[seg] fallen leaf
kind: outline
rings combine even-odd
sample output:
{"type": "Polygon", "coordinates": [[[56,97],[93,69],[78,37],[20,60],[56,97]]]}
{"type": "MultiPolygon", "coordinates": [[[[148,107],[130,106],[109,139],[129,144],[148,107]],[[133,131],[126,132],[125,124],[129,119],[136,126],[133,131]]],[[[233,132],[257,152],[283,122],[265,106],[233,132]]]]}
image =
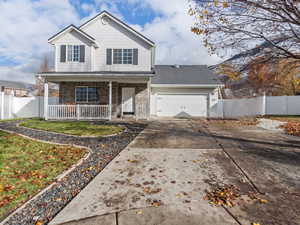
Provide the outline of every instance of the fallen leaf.
{"type": "Polygon", "coordinates": [[[180,198],[184,196],[180,193],[179,193],[175,195],[177,196],[175,197],[180,198]]]}
{"type": "Polygon", "coordinates": [[[152,200],[154,201],[150,204],[153,205],[151,206],[158,207],[162,205],[162,202],[159,200],[152,200]]]}
{"type": "Polygon", "coordinates": [[[11,202],[14,198],[11,196],[8,196],[4,197],[4,198],[0,200],[0,208],[6,205],[11,202]]]}
{"type": "Polygon", "coordinates": [[[34,224],[37,225],[42,225],[45,224],[41,221],[38,221],[34,224]]]}
{"type": "Polygon", "coordinates": [[[135,213],[139,215],[143,214],[143,212],[144,211],[140,210],[135,213]]]}
{"type": "Polygon", "coordinates": [[[259,199],[259,202],[263,204],[269,203],[268,202],[268,200],[264,199],[259,199]]]}
{"type": "Polygon", "coordinates": [[[5,185],[4,190],[5,191],[9,191],[14,189],[16,187],[13,185],[5,185]]]}
{"type": "Polygon", "coordinates": [[[139,161],[135,160],[130,160],[129,158],[128,162],[133,163],[137,163],[139,161]]]}

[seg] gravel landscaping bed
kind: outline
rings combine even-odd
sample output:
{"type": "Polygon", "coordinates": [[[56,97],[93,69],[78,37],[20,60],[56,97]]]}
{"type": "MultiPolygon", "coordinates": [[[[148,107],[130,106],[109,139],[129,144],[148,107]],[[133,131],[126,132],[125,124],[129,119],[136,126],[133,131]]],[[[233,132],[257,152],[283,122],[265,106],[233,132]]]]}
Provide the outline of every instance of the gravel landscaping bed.
{"type": "Polygon", "coordinates": [[[116,136],[92,138],[76,137],[61,134],[49,133],[45,131],[39,131],[15,126],[22,121],[14,121],[10,122],[0,122],[0,129],[14,132],[33,138],[46,141],[64,144],[84,146],[91,149],[91,153],[88,158],[84,160],[82,164],[77,167],[68,174],[61,180],[56,182],[52,187],[30,202],[21,210],[12,216],[5,224],[9,225],[16,224],[29,225],[38,223],[42,224],[46,224],[70,202],[95,176],[146,127],[146,124],[140,123],[133,123],[95,122],[95,124],[121,125],[126,127],[126,130],[120,134],[116,136]]]}

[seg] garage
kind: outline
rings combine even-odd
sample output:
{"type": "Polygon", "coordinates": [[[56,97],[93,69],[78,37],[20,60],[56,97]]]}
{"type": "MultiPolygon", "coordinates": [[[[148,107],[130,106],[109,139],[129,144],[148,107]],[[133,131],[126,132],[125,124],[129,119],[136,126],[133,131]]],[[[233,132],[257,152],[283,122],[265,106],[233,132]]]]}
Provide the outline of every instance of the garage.
{"type": "Polygon", "coordinates": [[[207,115],[207,95],[201,94],[159,94],[156,99],[157,103],[157,116],[164,117],[206,117],[207,115]]]}
{"type": "Polygon", "coordinates": [[[223,85],[218,79],[217,75],[205,65],[155,65],[155,73],[151,80],[150,105],[150,114],[153,118],[158,117],[182,117],[186,118],[195,117],[214,117],[218,112],[219,88],[223,85]]]}

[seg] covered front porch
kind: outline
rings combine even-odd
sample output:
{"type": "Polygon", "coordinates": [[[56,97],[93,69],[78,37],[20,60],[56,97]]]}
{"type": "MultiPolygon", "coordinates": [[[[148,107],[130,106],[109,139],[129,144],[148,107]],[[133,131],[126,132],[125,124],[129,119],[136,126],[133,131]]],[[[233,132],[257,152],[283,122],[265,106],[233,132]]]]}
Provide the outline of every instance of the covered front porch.
{"type": "Polygon", "coordinates": [[[137,119],[148,119],[150,115],[150,77],[128,77],[124,78],[114,77],[98,77],[58,76],[51,76],[45,76],[44,97],[44,116],[45,120],[111,120],[115,118],[120,118],[129,117],[137,119]],[[59,99],[57,103],[49,102],[49,82],[56,83],[59,87],[59,99]]]}

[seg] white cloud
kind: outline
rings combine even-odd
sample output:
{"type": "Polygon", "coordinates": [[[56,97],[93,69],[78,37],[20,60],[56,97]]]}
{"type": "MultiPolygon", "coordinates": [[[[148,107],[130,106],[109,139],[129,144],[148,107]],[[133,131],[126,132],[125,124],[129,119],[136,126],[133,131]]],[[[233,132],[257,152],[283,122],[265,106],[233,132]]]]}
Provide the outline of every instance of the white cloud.
{"type": "Polygon", "coordinates": [[[194,35],[190,30],[190,29],[194,22],[192,16],[191,18],[188,14],[189,5],[187,0],[172,0],[171,4],[170,1],[152,0],[126,0],[129,2],[142,5],[142,7],[145,7],[145,3],[154,11],[162,15],[160,15],[139,30],[151,39],[156,42],[157,48],[156,64],[206,64],[210,65],[215,64],[221,61],[220,58],[215,55],[210,56],[202,43],[201,37],[194,35]]]}
{"type": "MultiPolygon", "coordinates": [[[[0,56],[19,65],[11,67],[4,66],[0,67],[0,79],[13,79],[17,80],[24,79],[28,81],[33,81],[35,71],[30,72],[24,70],[34,61],[38,65],[42,57],[42,56],[52,50],[51,46],[47,43],[48,38],[70,23],[77,23],[79,18],[73,6],[69,2],[68,0],[42,0],[38,1],[22,0],[0,0],[0,25],[1,29],[0,42],[0,56]]],[[[32,69],[37,66],[35,64],[32,69]]]]}
{"type": "MultiPolygon", "coordinates": [[[[0,79],[10,79],[26,81],[33,81],[34,75],[43,56],[53,50],[47,42],[47,39],[64,27],[70,24],[79,25],[102,10],[107,10],[123,20],[124,18],[119,9],[120,3],[124,4],[125,0],[94,0],[94,4],[83,3],[78,0],[72,0],[73,5],[67,0],[0,0],[0,25],[1,29],[0,42],[0,53],[1,57],[14,62],[18,66],[0,66],[0,79]],[[84,18],[80,18],[75,6],[82,9],[88,15],[84,18]]],[[[140,31],[155,42],[157,46],[157,64],[213,64],[221,61],[217,56],[209,56],[206,50],[201,43],[201,39],[190,32],[190,28],[193,24],[192,17],[188,16],[188,4],[187,0],[174,0],[170,1],[152,0],[127,0],[129,7],[133,14],[144,13],[150,8],[159,15],[153,20],[143,26],[136,24],[131,25],[136,29],[140,31]]]]}

